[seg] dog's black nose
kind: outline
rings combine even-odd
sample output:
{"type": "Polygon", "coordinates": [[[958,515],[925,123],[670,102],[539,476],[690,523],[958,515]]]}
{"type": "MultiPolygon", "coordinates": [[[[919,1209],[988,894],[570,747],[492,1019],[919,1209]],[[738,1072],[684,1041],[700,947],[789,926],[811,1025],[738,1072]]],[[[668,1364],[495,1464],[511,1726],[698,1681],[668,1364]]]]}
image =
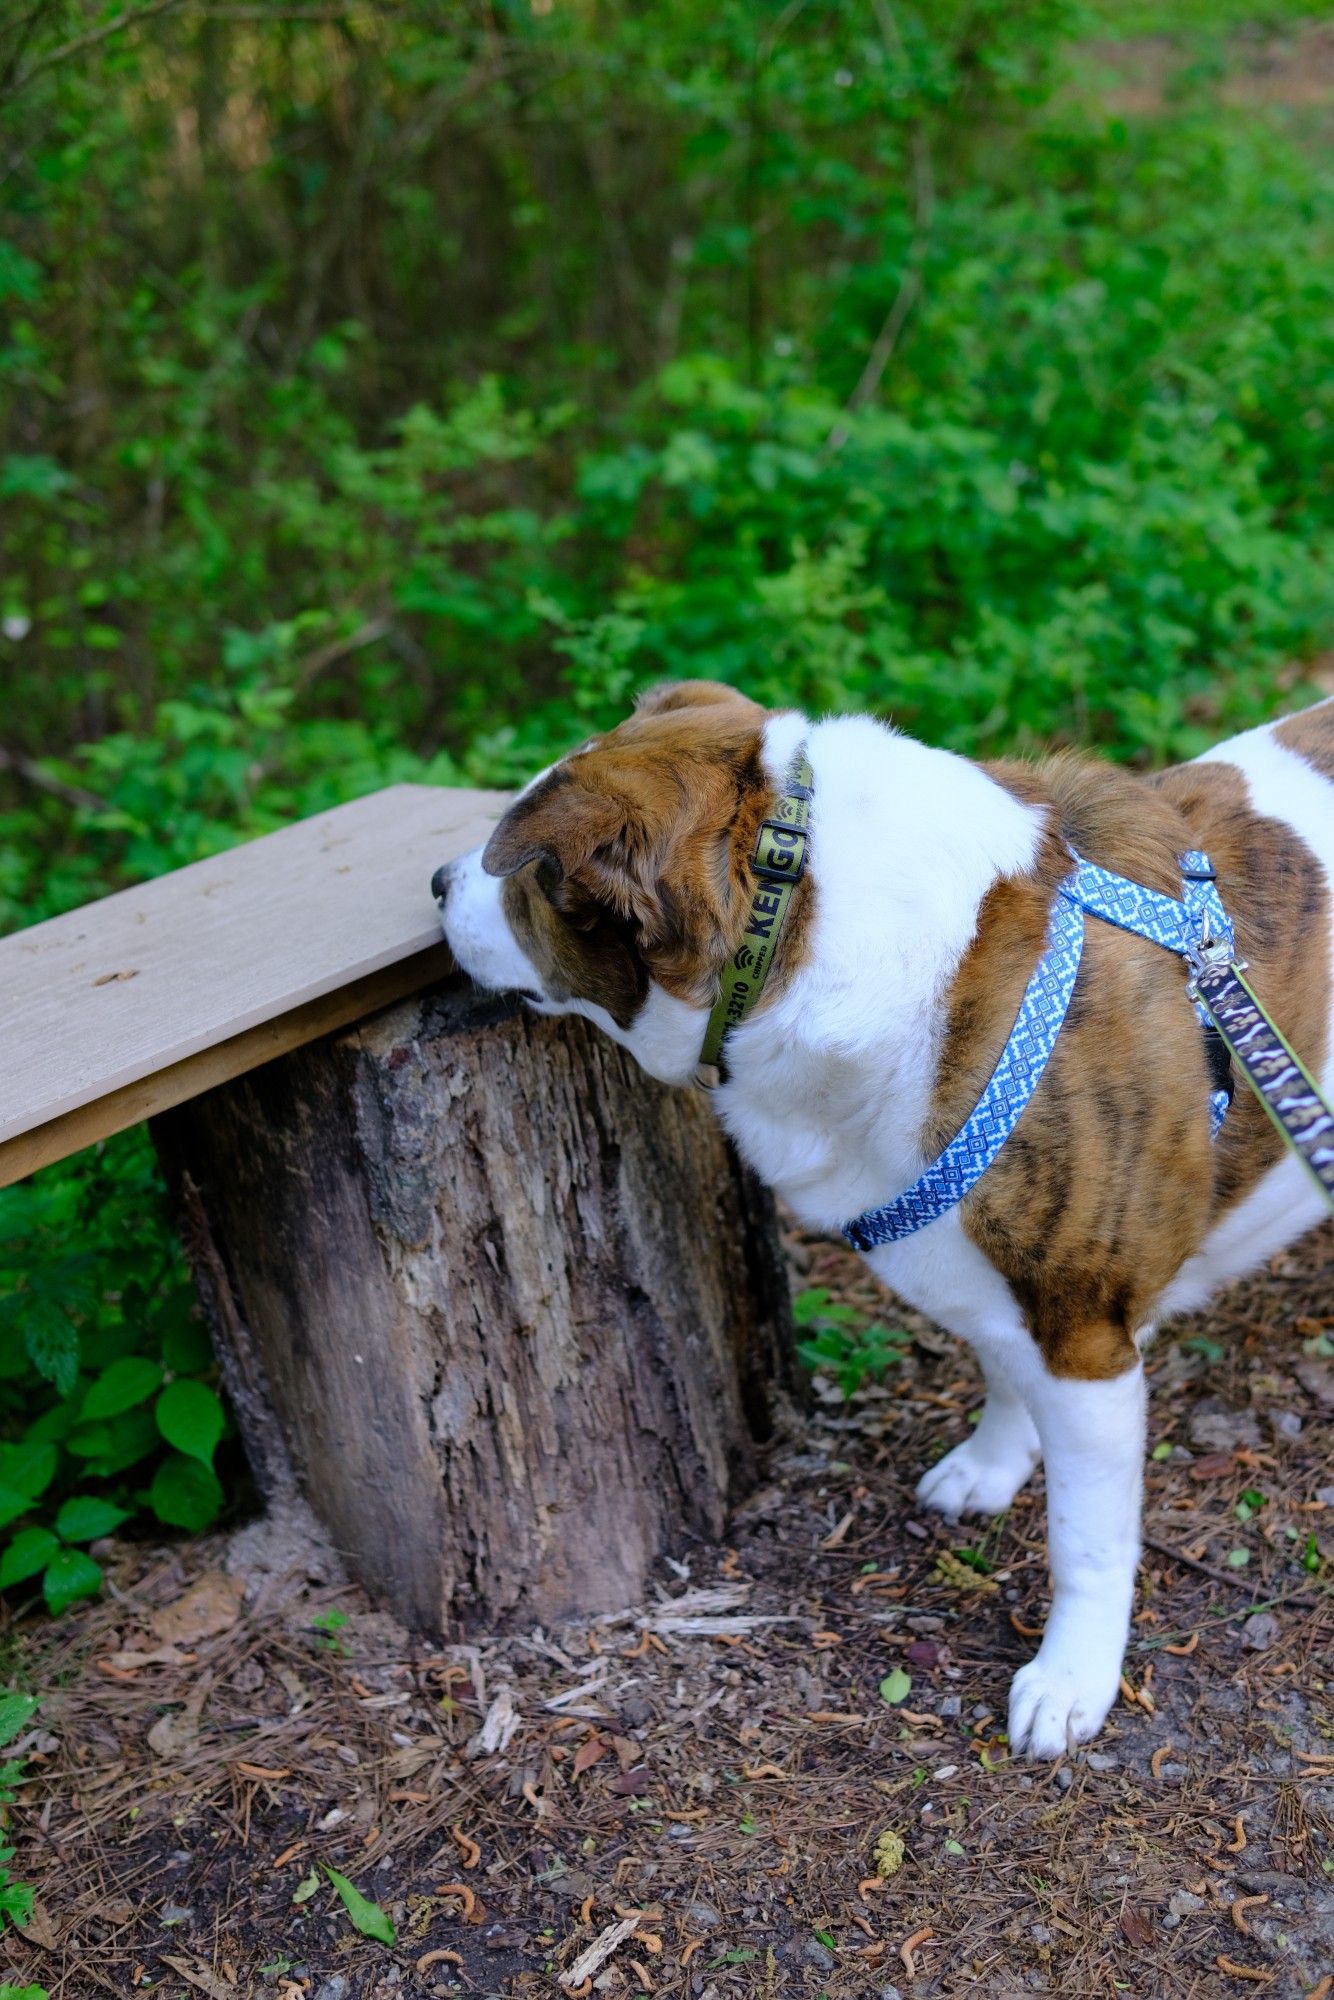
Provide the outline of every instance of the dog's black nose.
{"type": "Polygon", "coordinates": [[[443,902],[447,891],[451,864],[444,864],[434,872],[431,882],[431,893],[438,902],[443,902]]]}

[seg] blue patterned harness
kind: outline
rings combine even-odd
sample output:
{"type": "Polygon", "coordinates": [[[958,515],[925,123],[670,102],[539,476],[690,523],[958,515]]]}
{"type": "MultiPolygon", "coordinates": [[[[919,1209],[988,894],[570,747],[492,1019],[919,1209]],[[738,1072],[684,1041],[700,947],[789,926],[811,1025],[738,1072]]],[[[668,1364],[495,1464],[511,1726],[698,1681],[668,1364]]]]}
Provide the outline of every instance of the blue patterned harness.
{"type": "MultiPolygon", "coordinates": [[[[976,1108],[949,1145],[913,1185],[889,1204],[863,1213],[845,1226],[842,1234],[855,1249],[867,1251],[912,1234],[957,1205],[993,1163],[1038,1087],[1068,1009],[1082,955],[1086,912],[1185,958],[1194,982],[1207,968],[1232,962],[1234,931],[1219,898],[1214,870],[1206,854],[1192,850],[1181,857],[1183,896],[1181,901],[1149,889],[1074,856],[1075,868],[1060,884],[1050,916],[1048,942],[1024,994],[1012,1032],[976,1108]]],[[[1219,1087],[1210,1094],[1212,1132],[1216,1138],[1231,1096],[1219,1087]]],[[[1192,991],[1197,1014],[1208,1029],[1210,1015],[1192,991]]]]}

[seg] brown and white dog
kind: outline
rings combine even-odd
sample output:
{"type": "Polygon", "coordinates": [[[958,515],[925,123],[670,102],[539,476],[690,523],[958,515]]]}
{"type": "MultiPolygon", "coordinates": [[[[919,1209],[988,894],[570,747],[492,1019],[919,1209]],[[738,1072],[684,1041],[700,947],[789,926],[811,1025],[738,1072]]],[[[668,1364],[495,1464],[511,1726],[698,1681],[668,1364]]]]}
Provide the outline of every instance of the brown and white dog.
{"type": "MultiPolygon", "coordinates": [[[[909,1187],[965,1120],[991,1074],[1046,938],[1049,908],[1071,850],[1123,876],[1176,897],[1183,850],[1208,850],[1254,987],[1325,1088],[1334,1083],[1334,701],[1230,741],[1196,762],[1145,778],[1083,757],[983,765],[922,746],[874,720],[768,712],[725,686],[686,682],[649,693],[625,723],[556,764],[516,799],[486,845],[437,877],[445,933],[460,964],[485,986],[520,990],[540,1011],[578,1013],[598,1023],[659,1079],[690,1084],[724,963],[738,945],[753,889],[754,842],[799,744],[814,770],[809,856],[761,1003],[732,1034],[716,1108],[741,1152],[808,1226],[830,1230],[909,1187]]],[[[1052,1058],[1012,1137],[960,1207],[868,1259],[887,1286],[974,1345],[989,1385],[975,1432],[924,1475],[919,1500],[949,1516],[1003,1511],[1040,1459],[1045,1462],[1053,1603],[1039,1651],[1012,1684],[1009,1731],[1014,1749],[1047,1758],[1096,1733],[1116,1695],[1137,1567],[1145,1405],[1141,1350],[1155,1326],[1274,1253],[1324,1214],[1320,1193],[1242,1084],[1216,1144],[1211,1142],[1207,1053],[1179,958],[1136,936],[1090,920],[1078,983],[1052,1058]]]]}

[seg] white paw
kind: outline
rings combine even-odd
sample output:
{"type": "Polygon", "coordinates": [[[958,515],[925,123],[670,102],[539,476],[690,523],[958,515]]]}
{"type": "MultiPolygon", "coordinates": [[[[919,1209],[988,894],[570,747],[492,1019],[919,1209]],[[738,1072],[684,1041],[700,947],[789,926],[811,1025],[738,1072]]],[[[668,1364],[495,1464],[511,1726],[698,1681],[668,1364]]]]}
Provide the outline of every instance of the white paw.
{"type": "Polygon", "coordinates": [[[1044,1658],[1044,1647],[1034,1659],[1016,1673],[1011,1685],[1008,1731],[1012,1753],[1043,1761],[1054,1759],[1096,1735],[1116,1699],[1119,1686],[1119,1664],[1109,1669],[1088,1658],[1078,1661],[1054,1655],[1044,1658]]]}
{"type": "Polygon", "coordinates": [[[1035,1448],[1020,1447],[1001,1459],[981,1448],[977,1437],[971,1437],[953,1449],[925,1473],[916,1489],[916,1498],[921,1505],[956,1521],[962,1514],[993,1516],[1005,1511],[1036,1466],[1039,1454],[1035,1448]]]}

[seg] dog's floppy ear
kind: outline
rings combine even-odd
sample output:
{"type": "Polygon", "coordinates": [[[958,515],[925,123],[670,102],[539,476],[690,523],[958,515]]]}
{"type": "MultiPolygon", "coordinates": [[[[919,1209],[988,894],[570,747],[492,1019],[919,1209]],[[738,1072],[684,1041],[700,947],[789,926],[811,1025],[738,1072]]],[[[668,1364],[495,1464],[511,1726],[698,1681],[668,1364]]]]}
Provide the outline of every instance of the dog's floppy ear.
{"type": "Polygon", "coordinates": [[[577,784],[566,767],[558,766],[515,802],[497,825],[483,850],[482,867],[491,876],[506,877],[539,858],[551,859],[565,876],[576,872],[602,843],[612,839],[625,823],[625,807],[611,798],[594,793],[577,784]]]}
{"type": "Polygon", "coordinates": [[[738,690],[723,683],[701,680],[659,683],[643,691],[636,697],[635,712],[637,716],[654,716],[682,709],[724,705],[734,709],[751,710],[758,717],[764,711],[738,690]]]}

